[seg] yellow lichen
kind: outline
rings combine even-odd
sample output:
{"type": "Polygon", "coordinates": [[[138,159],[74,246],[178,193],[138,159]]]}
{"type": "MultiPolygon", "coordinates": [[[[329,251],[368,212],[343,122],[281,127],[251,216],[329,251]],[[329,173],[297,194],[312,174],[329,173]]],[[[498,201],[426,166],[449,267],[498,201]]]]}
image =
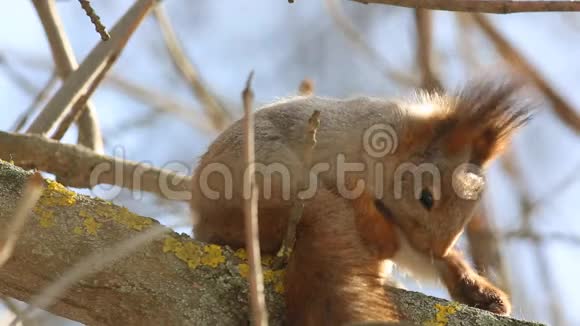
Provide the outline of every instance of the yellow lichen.
{"type": "Polygon", "coordinates": [[[277,293],[283,293],[284,291],[284,278],[285,270],[275,270],[265,269],[263,273],[264,281],[265,285],[272,285],[277,293]]]}
{"type": "Polygon", "coordinates": [[[242,264],[238,264],[238,269],[240,274],[243,278],[247,278],[249,274],[249,265],[245,263],[240,263],[242,264]]]}
{"type": "Polygon", "coordinates": [[[433,319],[429,321],[424,322],[423,326],[447,326],[450,317],[460,310],[460,306],[455,302],[451,302],[447,305],[439,304],[434,304],[437,311],[433,319]]]}
{"type": "Polygon", "coordinates": [[[238,257],[239,259],[246,260],[247,258],[247,254],[245,250],[246,249],[241,248],[239,249],[238,249],[234,252],[234,256],[238,257]]]}
{"type": "MultiPolygon", "coordinates": [[[[134,230],[140,231],[152,225],[152,220],[144,217],[139,216],[129,211],[127,208],[123,207],[114,206],[112,203],[103,201],[93,208],[90,215],[100,220],[112,220],[117,222],[134,230]]],[[[90,214],[84,213],[88,216],[90,214]]]]}
{"type": "Polygon", "coordinates": [[[77,234],[78,235],[82,235],[83,233],[83,229],[79,226],[78,226],[73,229],[73,233],[77,234]]]}
{"type": "Polygon", "coordinates": [[[55,222],[54,214],[52,211],[40,209],[37,205],[34,210],[34,211],[39,217],[39,222],[42,227],[47,228],[54,226],[55,222]]]}
{"type": "Polygon", "coordinates": [[[88,235],[96,235],[97,231],[102,225],[102,223],[97,222],[94,218],[90,217],[84,220],[83,224],[88,235]]]}
{"type": "Polygon", "coordinates": [[[265,255],[261,257],[261,261],[262,265],[267,266],[271,266],[273,264],[274,258],[273,256],[269,255],[265,255]]]}
{"type": "Polygon", "coordinates": [[[74,205],[76,202],[76,194],[62,185],[55,181],[46,179],[47,185],[44,189],[41,197],[32,211],[39,217],[39,222],[42,227],[49,228],[55,225],[54,207],[66,207],[74,205]]]}
{"type": "Polygon", "coordinates": [[[211,244],[209,245],[200,245],[194,242],[189,241],[185,242],[172,237],[169,237],[165,239],[163,246],[163,251],[166,253],[171,252],[179,259],[187,263],[190,268],[194,269],[200,266],[208,266],[214,268],[225,262],[225,257],[220,246],[211,244]]]}
{"type": "Polygon", "coordinates": [[[220,246],[212,244],[204,246],[204,250],[205,254],[201,259],[202,264],[210,266],[215,268],[216,267],[220,264],[225,262],[225,257],[223,256],[222,249],[220,246]]]}

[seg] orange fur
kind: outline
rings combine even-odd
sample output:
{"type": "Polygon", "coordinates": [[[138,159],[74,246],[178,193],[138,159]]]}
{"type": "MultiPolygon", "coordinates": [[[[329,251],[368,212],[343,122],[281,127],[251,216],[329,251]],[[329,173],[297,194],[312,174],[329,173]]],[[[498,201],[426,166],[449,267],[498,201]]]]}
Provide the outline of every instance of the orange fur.
{"type": "Polygon", "coordinates": [[[305,207],[303,216],[297,230],[297,241],[286,271],[286,291],[287,321],[289,325],[342,325],[353,322],[384,320],[399,320],[403,319],[398,310],[395,302],[383,285],[384,281],[383,261],[369,245],[362,240],[356,229],[357,220],[365,217],[357,214],[351,202],[338,197],[324,189],[305,207]]]}

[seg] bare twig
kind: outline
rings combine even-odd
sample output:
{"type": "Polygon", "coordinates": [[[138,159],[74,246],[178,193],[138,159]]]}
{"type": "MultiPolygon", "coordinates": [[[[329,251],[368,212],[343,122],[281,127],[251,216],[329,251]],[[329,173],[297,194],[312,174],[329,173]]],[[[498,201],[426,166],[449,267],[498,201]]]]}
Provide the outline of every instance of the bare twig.
{"type": "Polygon", "coordinates": [[[304,167],[303,171],[304,173],[299,181],[297,196],[290,210],[287,229],[281,247],[277,253],[276,260],[274,264],[275,268],[282,268],[286,263],[294,247],[296,239],[296,229],[302,217],[305,203],[304,204],[303,191],[306,191],[312,160],[313,151],[316,145],[317,141],[316,135],[320,124],[320,111],[315,110],[312,114],[308,121],[308,128],[303,141],[302,148],[304,167]]]}
{"type": "Polygon", "coordinates": [[[447,0],[443,1],[439,0],[351,0],[353,1],[368,4],[381,4],[413,8],[419,8],[436,10],[457,11],[477,12],[488,13],[505,14],[521,12],[535,12],[558,11],[580,11],[580,1],[563,1],[525,0],[447,0]]]}
{"type": "Polygon", "coordinates": [[[21,232],[23,227],[28,219],[32,209],[42,194],[43,184],[43,179],[39,172],[35,172],[29,179],[25,187],[21,198],[16,208],[12,221],[4,231],[0,238],[0,269],[11,256],[17,240],[21,232]]]}
{"type": "MultiPolygon", "coordinates": [[[[147,243],[159,238],[164,234],[171,230],[163,225],[156,225],[143,232],[102,251],[98,251],[76,264],[63,275],[61,276],[59,280],[53,283],[32,299],[29,306],[22,312],[21,316],[28,319],[36,309],[44,309],[59,298],[68,288],[84,277],[95,273],[102,269],[106,266],[126,256],[139,249],[147,243]]],[[[19,321],[18,315],[9,325],[16,326],[19,321]]]]}
{"type": "Polygon", "coordinates": [[[242,93],[243,104],[245,113],[244,120],[244,136],[245,141],[244,152],[244,159],[246,163],[246,170],[244,174],[244,184],[250,192],[245,194],[244,205],[246,242],[246,250],[248,254],[248,261],[250,268],[249,280],[250,286],[250,297],[253,325],[264,326],[268,325],[268,318],[264,295],[264,289],[259,239],[258,220],[258,189],[255,182],[255,159],[253,105],[254,94],[251,88],[251,84],[254,72],[252,71],[248,77],[245,88],[242,93]]]}
{"type": "Polygon", "coordinates": [[[537,243],[541,242],[552,241],[565,242],[576,246],[580,246],[580,235],[568,234],[560,232],[539,233],[528,229],[519,229],[521,230],[510,231],[503,233],[502,237],[507,240],[518,239],[524,239],[532,241],[537,243]]]}
{"type": "Polygon", "coordinates": [[[314,82],[310,79],[306,78],[300,83],[299,88],[298,94],[302,96],[309,96],[313,95],[314,91],[314,82]]]}
{"type": "Polygon", "coordinates": [[[469,245],[470,254],[473,260],[475,268],[481,275],[494,280],[497,285],[509,294],[511,289],[506,271],[500,251],[500,245],[496,230],[489,216],[489,212],[481,206],[476,212],[466,227],[466,234],[469,245]]]}
{"type": "Polygon", "coordinates": [[[455,17],[456,16],[458,24],[459,25],[457,29],[458,34],[457,41],[457,47],[463,63],[467,71],[479,69],[481,65],[478,60],[476,48],[473,43],[472,33],[474,28],[474,24],[469,14],[463,13],[456,13],[455,17]]]}
{"type": "MultiPolygon", "coordinates": [[[[205,116],[196,113],[197,109],[185,101],[176,98],[170,94],[127,79],[120,75],[110,71],[107,75],[103,84],[127,94],[129,96],[159,112],[172,114],[180,118],[180,120],[188,123],[194,128],[210,135],[215,135],[216,131],[211,125],[205,116]]],[[[50,63],[42,58],[33,55],[21,53],[15,53],[14,59],[18,64],[44,70],[52,69],[50,63]]],[[[81,115],[81,120],[85,116],[81,115]]]]}
{"type": "Polygon", "coordinates": [[[57,93],[49,101],[43,110],[27,131],[31,133],[45,134],[51,130],[64,116],[66,112],[70,107],[82,94],[83,89],[87,87],[91,80],[95,78],[101,71],[111,57],[118,57],[121,51],[134,31],[146,15],[156,2],[156,0],[138,0],[117,23],[113,28],[111,32],[111,39],[106,42],[100,42],[88,55],[78,69],[71,73],[57,93]]]}
{"type": "Polygon", "coordinates": [[[176,116],[190,124],[193,128],[209,134],[216,134],[215,128],[212,128],[206,117],[195,113],[196,109],[182,101],[173,98],[167,94],[153,88],[149,88],[126,79],[116,74],[109,74],[104,82],[123,92],[135,99],[157,111],[163,113],[169,113],[176,116]]]}
{"type": "Polygon", "coordinates": [[[100,18],[96,13],[92,7],[89,0],[79,0],[81,6],[87,15],[90,19],[92,23],[95,27],[95,29],[99,34],[100,35],[102,40],[106,41],[110,39],[110,36],[106,29],[106,27],[101,23],[100,18]]]}
{"type": "Polygon", "coordinates": [[[87,108],[86,104],[88,100],[92,95],[101,82],[112,65],[116,59],[115,56],[111,56],[107,62],[105,68],[101,70],[97,77],[95,77],[83,95],[79,97],[73,105],[71,109],[62,120],[58,126],[55,132],[51,138],[60,141],[66,132],[70,127],[73,123],[77,121],[87,108]]]}
{"type": "Polygon", "coordinates": [[[0,158],[7,161],[11,160],[17,165],[29,168],[34,168],[54,174],[58,177],[59,181],[65,185],[80,188],[91,188],[99,184],[114,185],[136,191],[145,191],[154,193],[172,200],[191,200],[191,178],[168,170],[155,168],[147,165],[118,158],[99,154],[89,150],[84,147],[70,144],[63,144],[56,141],[35,135],[14,134],[0,131],[0,158]]]}
{"type": "Polygon", "coordinates": [[[391,67],[388,61],[375,49],[367,42],[351,21],[345,14],[338,0],[325,0],[326,8],[334,23],[351,43],[358,50],[368,58],[373,64],[380,68],[386,78],[404,86],[415,87],[419,84],[418,80],[391,67]]]}
{"type": "MultiPolygon", "coordinates": [[[[56,8],[54,0],[32,0],[44,29],[50,46],[56,72],[60,79],[64,80],[74,71],[78,68],[78,64],[71,46],[56,8]]],[[[95,108],[92,103],[88,102],[84,110],[80,119],[78,137],[78,143],[100,153],[103,153],[103,144],[102,137],[95,108]]],[[[62,117],[65,111],[60,111],[59,115],[55,117],[62,117]]],[[[42,132],[49,132],[50,127],[42,132]]]]}
{"type": "Polygon", "coordinates": [[[52,90],[58,80],[57,76],[53,73],[50,78],[42,89],[37,93],[32,102],[16,121],[14,125],[11,129],[14,132],[18,132],[22,129],[39,106],[48,96],[48,95],[52,90]]]}
{"type": "MultiPolygon", "coordinates": [[[[553,109],[560,120],[578,134],[580,134],[580,114],[573,109],[572,107],[541,75],[508,41],[493,25],[486,17],[480,14],[472,14],[473,19],[487,37],[488,37],[504,60],[511,64],[514,68],[520,71],[531,79],[535,85],[545,96],[551,103],[553,109]]],[[[580,7],[580,1],[575,4],[580,7]]]]}
{"type": "Polygon", "coordinates": [[[192,92],[196,96],[203,106],[208,117],[216,130],[221,130],[227,126],[231,119],[229,112],[224,108],[201,80],[198,72],[188,59],[187,56],[182,48],[170,21],[164,9],[163,5],[160,1],[154,8],[154,15],[162,32],[165,44],[173,64],[177,71],[188,84],[191,88],[192,92]]]}
{"type": "Polygon", "coordinates": [[[443,87],[440,81],[434,75],[432,67],[432,37],[431,33],[432,25],[431,12],[424,9],[415,9],[415,21],[417,32],[417,62],[421,72],[421,87],[429,91],[436,90],[443,90],[443,87]]]}
{"type": "MultiPolygon", "coordinates": [[[[529,191],[520,170],[516,166],[514,151],[508,151],[501,157],[501,162],[504,169],[511,177],[519,191],[520,203],[523,211],[522,214],[520,230],[524,233],[529,234],[533,234],[532,225],[533,208],[532,201],[529,191]]],[[[553,282],[551,276],[549,264],[546,256],[539,242],[532,242],[532,252],[535,257],[537,270],[540,275],[541,285],[550,303],[549,310],[553,324],[558,325],[562,325],[561,321],[563,315],[561,309],[560,301],[557,292],[557,288],[553,282]]]]}
{"type": "Polygon", "coordinates": [[[0,53],[0,65],[2,65],[6,73],[15,84],[24,91],[31,94],[37,94],[37,87],[21,73],[12,67],[7,60],[4,54],[0,53]]]}

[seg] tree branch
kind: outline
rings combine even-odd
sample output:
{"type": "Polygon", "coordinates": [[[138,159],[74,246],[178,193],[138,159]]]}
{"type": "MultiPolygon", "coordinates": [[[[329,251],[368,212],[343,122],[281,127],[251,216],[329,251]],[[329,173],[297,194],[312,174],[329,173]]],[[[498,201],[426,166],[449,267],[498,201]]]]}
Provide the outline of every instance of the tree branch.
{"type": "MultiPolygon", "coordinates": [[[[135,252],[74,284],[56,303],[46,309],[53,313],[90,325],[152,325],[156,324],[171,325],[239,325],[248,323],[248,312],[245,252],[197,242],[184,235],[169,232],[164,238],[152,241],[135,252]]],[[[0,293],[27,302],[37,293],[59,279],[68,270],[73,262],[77,262],[94,253],[147,231],[158,224],[155,220],[133,214],[125,209],[100,200],[76,194],[54,182],[48,182],[47,187],[26,226],[26,230],[15,249],[13,256],[0,271],[0,293]]],[[[476,325],[533,326],[538,324],[497,316],[487,312],[412,292],[395,289],[392,292],[402,312],[417,324],[437,324],[443,317],[447,325],[476,325]]],[[[6,226],[12,215],[29,173],[6,162],[0,162],[0,229],[6,226]]],[[[279,292],[283,291],[283,272],[270,269],[264,260],[265,290],[271,325],[281,325],[283,317],[283,299],[279,292]]]]}
{"type": "Polygon", "coordinates": [[[530,78],[534,84],[544,95],[551,103],[554,111],[560,120],[577,134],[580,134],[580,114],[574,110],[570,104],[546,81],[543,77],[508,41],[493,25],[486,17],[480,14],[472,14],[473,20],[490,40],[493,44],[498,52],[504,60],[512,65],[516,69],[530,78]]]}
{"type": "MultiPolygon", "coordinates": [[[[55,66],[55,71],[60,79],[64,80],[74,71],[78,68],[78,63],[75,57],[74,52],[65,32],[61,21],[56,9],[54,0],[33,0],[33,2],[46,34],[55,66]]],[[[78,143],[100,153],[103,153],[103,141],[96,113],[96,110],[91,102],[88,101],[82,111],[79,121],[78,143]]]]}
{"type": "Polygon", "coordinates": [[[78,100],[84,90],[92,80],[111,64],[106,64],[112,59],[117,58],[121,51],[136,28],[156,2],[156,0],[138,0],[117,23],[111,31],[111,39],[106,42],[100,42],[88,55],[78,69],[71,73],[57,93],[51,98],[37,118],[28,129],[28,133],[47,134],[63,117],[72,104],[78,100]]]}
{"type": "Polygon", "coordinates": [[[154,7],[154,16],[158,23],[162,33],[165,44],[173,64],[177,71],[188,84],[194,94],[201,103],[207,116],[216,130],[223,130],[231,121],[230,113],[224,108],[201,80],[198,72],[188,59],[178,40],[177,36],[167,15],[161,2],[154,7]]]}
{"type": "Polygon", "coordinates": [[[504,14],[523,12],[542,12],[565,11],[580,11],[580,1],[556,1],[532,0],[528,1],[524,0],[351,0],[353,1],[368,4],[382,4],[389,5],[412,8],[419,8],[437,10],[474,12],[504,14]]]}
{"type": "Polygon", "coordinates": [[[136,191],[145,191],[155,193],[165,198],[175,200],[191,200],[191,178],[168,170],[155,168],[145,164],[129,161],[119,158],[99,154],[80,146],[62,143],[36,135],[28,135],[16,134],[0,131],[0,159],[11,161],[20,166],[37,169],[54,174],[58,177],[59,181],[68,186],[80,188],[91,188],[99,184],[115,185],[136,191]]]}

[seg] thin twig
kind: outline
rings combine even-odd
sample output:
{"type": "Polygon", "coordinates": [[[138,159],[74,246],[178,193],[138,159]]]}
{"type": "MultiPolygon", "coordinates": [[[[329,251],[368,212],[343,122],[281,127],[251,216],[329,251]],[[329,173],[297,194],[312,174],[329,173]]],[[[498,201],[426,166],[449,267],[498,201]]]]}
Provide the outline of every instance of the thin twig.
{"type": "Polygon", "coordinates": [[[114,56],[111,56],[107,62],[105,68],[101,70],[98,76],[94,78],[84,94],[78,98],[76,102],[73,105],[71,109],[62,120],[58,126],[55,132],[51,138],[60,141],[66,132],[70,127],[73,123],[77,121],[87,108],[86,104],[88,100],[92,95],[101,82],[112,65],[116,60],[114,56]]]}
{"type": "Polygon", "coordinates": [[[177,71],[188,84],[194,94],[202,104],[206,114],[216,130],[223,130],[231,120],[231,117],[228,111],[224,108],[210,91],[206,85],[202,82],[198,72],[188,59],[179,41],[172,25],[164,9],[163,5],[160,1],[154,8],[154,15],[159,25],[167,49],[173,64],[177,71]]]}
{"type": "Polygon", "coordinates": [[[21,89],[27,93],[33,94],[37,94],[37,88],[32,81],[28,80],[24,75],[12,67],[7,60],[4,54],[0,53],[0,65],[2,65],[5,71],[8,76],[14,83],[16,85],[21,89]]]}
{"type": "Polygon", "coordinates": [[[521,12],[539,12],[562,11],[580,11],[580,1],[563,1],[525,0],[447,0],[443,1],[439,0],[351,0],[353,1],[368,4],[382,4],[389,5],[412,8],[419,8],[437,10],[474,12],[505,14],[521,12]]]}
{"type": "Polygon", "coordinates": [[[287,229],[281,247],[278,252],[274,264],[274,268],[282,268],[286,263],[293,250],[296,239],[296,229],[302,217],[305,203],[302,193],[307,190],[307,181],[310,176],[310,169],[312,162],[313,151],[316,145],[317,141],[316,135],[320,124],[320,111],[315,110],[308,121],[308,125],[302,146],[303,159],[304,165],[303,174],[299,182],[297,196],[290,210],[287,229]]]}
{"type": "Polygon", "coordinates": [[[477,57],[478,50],[474,45],[472,35],[474,24],[468,13],[456,13],[456,17],[458,25],[459,25],[457,29],[458,37],[456,38],[458,51],[461,57],[466,70],[469,71],[480,69],[481,65],[477,57]]]}
{"type": "Polygon", "coordinates": [[[469,244],[469,250],[475,267],[479,274],[483,275],[488,278],[493,279],[497,285],[509,294],[511,293],[511,288],[500,250],[500,244],[496,229],[489,216],[489,212],[481,205],[469,222],[465,229],[465,233],[469,244]]]}
{"type": "MultiPolygon", "coordinates": [[[[169,228],[161,225],[156,225],[143,232],[139,233],[130,239],[125,240],[102,251],[99,251],[82,260],[71,268],[60,277],[60,279],[50,285],[42,291],[36,296],[31,299],[30,304],[23,312],[21,316],[28,319],[36,309],[43,309],[47,307],[61,296],[67,289],[78,281],[87,276],[97,272],[106,266],[122,258],[139,249],[144,245],[158,238],[171,230],[169,228]]],[[[16,326],[20,320],[17,316],[9,325],[16,326]]]]}
{"type": "Polygon", "coordinates": [[[12,220],[6,228],[0,238],[0,269],[12,254],[18,238],[31,213],[32,209],[42,194],[43,184],[43,179],[39,172],[35,172],[29,179],[24,188],[22,196],[17,206],[12,220]]]}
{"type": "Polygon", "coordinates": [[[244,174],[244,184],[249,190],[244,197],[245,230],[246,238],[246,250],[248,254],[248,261],[250,268],[249,280],[250,286],[250,297],[253,325],[264,326],[268,325],[268,318],[264,294],[264,289],[259,239],[258,218],[258,189],[255,182],[255,159],[253,105],[254,94],[251,88],[251,84],[254,72],[252,71],[249,75],[244,89],[242,93],[243,104],[245,113],[244,120],[244,138],[245,142],[244,151],[244,159],[246,163],[246,170],[244,174]]]}
{"type": "Polygon", "coordinates": [[[19,117],[15,122],[14,126],[10,130],[14,132],[19,132],[23,128],[30,118],[38,108],[43,101],[47,98],[49,94],[55,86],[58,79],[55,73],[53,73],[50,78],[42,89],[37,93],[32,102],[26,109],[19,117]]]}
{"type": "MultiPolygon", "coordinates": [[[[472,18],[482,31],[489,39],[493,44],[503,59],[512,65],[516,69],[520,71],[531,79],[535,85],[545,96],[551,103],[553,109],[560,120],[578,134],[580,134],[580,115],[544,78],[509,42],[493,25],[486,17],[481,14],[472,14],[472,18]]],[[[575,3],[580,7],[580,2],[575,3]]]]}
{"type": "Polygon", "coordinates": [[[110,39],[110,36],[105,27],[100,20],[100,18],[92,7],[89,0],[79,0],[80,3],[87,16],[89,17],[92,23],[95,27],[95,29],[99,34],[100,35],[102,40],[106,41],[110,39]]]}
{"type": "Polygon", "coordinates": [[[421,9],[415,9],[415,21],[417,32],[417,45],[416,49],[417,62],[421,72],[421,87],[429,91],[438,90],[443,90],[443,87],[441,83],[435,76],[433,72],[432,63],[432,24],[431,13],[429,10],[421,9]]]}
{"type": "Polygon", "coordinates": [[[196,114],[197,109],[182,101],[173,98],[168,94],[153,88],[148,87],[126,79],[116,74],[108,74],[104,84],[108,84],[144,104],[161,113],[168,113],[176,116],[190,124],[195,129],[212,135],[217,132],[211,125],[205,116],[196,114]]]}
{"type": "MultiPolygon", "coordinates": [[[[74,71],[79,67],[73,51],[72,47],[64,29],[62,22],[58,14],[54,0],[33,0],[33,2],[46,34],[55,66],[55,70],[60,79],[64,80],[74,71]]],[[[79,121],[78,143],[100,153],[103,153],[103,144],[102,137],[95,108],[92,103],[88,102],[79,121]]],[[[62,111],[59,116],[63,115],[65,111],[62,111]]]]}
{"type": "MultiPolygon", "coordinates": [[[[505,170],[510,176],[515,183],[519,191],[519,198],[522,209],[521,228],[522,232],[531,234],[533,233],[532,226],[533,209],[532,202],[528,187],[525,182],[520,170],[516,168],[515,157],[513,151],[507,151],[502,157],[500,161],[505,170]]],[[[547,257],[542,249],[539,242],[532,242],[532,252],[536,259],[536,266],[537,270],[540,275],[541,285],[550,303],[549,308],[549,312],[551,316],[553,325],[561,325],[562,313],[558,298],[560,297],[557,293],[557,288],[552,280],[547,257]]]]}
{"type": "Polygon", "coordinates": [[[98,154],[81,146],[61,143],[38,135],[22,134],[16,134],[0,131],[0,159],[8,161],[12,160],[14,164],[28,168],[32,168],[51,173],[57,176],[59,181],[65,185],[80,188],[91,188],[99,184],[114,185],[136,191],[145,191],[154,193],[171,200],[191,200],[191,177],[164,169],[156,168],[142,163],[130,161],[115,157],[98,154]]]}
{"type": "Polygon", "coordinates": [[[418,80],[391,67],[388,61],[374,48],[367,42],[348,17],[344,13],[344,11],[338,0],[325,0],[326,7],[329,14],[335,24],[353,46],[363,54],[375,65],[379,67],[383,74],[387,79],[404,86],[415,87],[419,84],[418,80]]]}
{"type": "Polygon", "coordinates": [[[100,42],[88,55],[78,69],[71,73],[57,93],[49,101],[43,110],[27,131],[29,133],[45,134],[51,130],[64,116],[66,112],[70,107],[82,94],[83,89],[87,87],[91,80],[95,78],[105,66],[109,58],[118,56],[126,44],[132,34],[149,11],[157,1],[155,0],[138,0],[125,14],[117,23],[113,28],[111,32],[111,39],[106,42],[100,42]]]}

